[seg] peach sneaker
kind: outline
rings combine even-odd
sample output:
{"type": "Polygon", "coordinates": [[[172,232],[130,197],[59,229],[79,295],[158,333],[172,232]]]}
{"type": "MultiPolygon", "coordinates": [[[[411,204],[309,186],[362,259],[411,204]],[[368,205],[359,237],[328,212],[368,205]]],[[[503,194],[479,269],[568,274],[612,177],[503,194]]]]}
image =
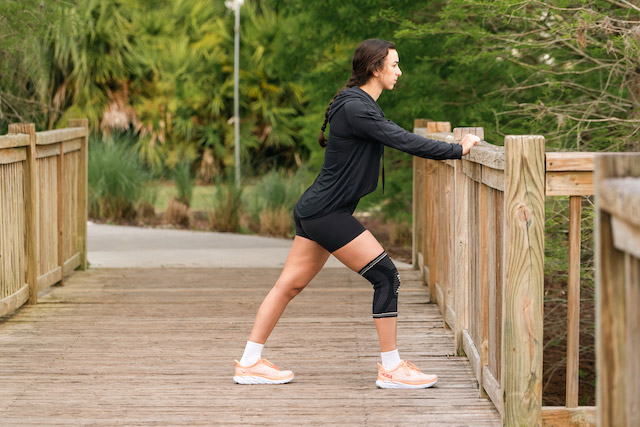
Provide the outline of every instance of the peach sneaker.
{"type": "Polygon", "coordinates": [[[436,384],[438,380],[437,375],[426,374],[422,373],[414,364],[408,361],[402,361],[398,366],[390,370],[385,370],[382,365],[378,362],[378,378],[375,384],[381,388],[405,388],[414,389],[427,388],[436,384]]]}
{"type": "Polygon", "coordinates": [[[236,383],[241,384],[282,384],[290,382],[294,377],[293,371],[288,370],[282,371],[276,366],[265,359],[260,359],[254,364],[247,367],[242,366],[237,360],[234,360],[235,364],[235,374],[233,378],[236,383]]]}

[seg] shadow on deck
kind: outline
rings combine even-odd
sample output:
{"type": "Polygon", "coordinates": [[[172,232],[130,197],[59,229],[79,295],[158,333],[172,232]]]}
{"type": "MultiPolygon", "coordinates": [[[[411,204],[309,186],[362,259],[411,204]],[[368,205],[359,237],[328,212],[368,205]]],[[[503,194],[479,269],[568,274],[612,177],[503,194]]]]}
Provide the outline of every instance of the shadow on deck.
{"type": "Polygon", "coordinates": [[[422,369],[440,375],[437,387],[424,390],[379,390],[375,385],[379,357],[376,334],[370,314],[372,292],[369,283],[346,268],[326,269],[291,303],[266,345],[264,356],[281,367],[295,371],[295,382],[281,386],[238,386],[232,381],[233,359],[240,357],[259,304],[277,277],[281,269],[192,268],[188,269],[97,269],[76,273],[61,287],[55,287],[34,306],[26,306],[0,323],[0,411],[3,425],[230,425],[234,424],[281,425],[500,425],[500,416],[490,401],[480,396],[468,359],[454,356],[452,331],[445,330],[437,306],[428,303],[428,291],[414,271],[400,271],[403,279],[399,308],[399,348],[402,356],[422,369]]]}

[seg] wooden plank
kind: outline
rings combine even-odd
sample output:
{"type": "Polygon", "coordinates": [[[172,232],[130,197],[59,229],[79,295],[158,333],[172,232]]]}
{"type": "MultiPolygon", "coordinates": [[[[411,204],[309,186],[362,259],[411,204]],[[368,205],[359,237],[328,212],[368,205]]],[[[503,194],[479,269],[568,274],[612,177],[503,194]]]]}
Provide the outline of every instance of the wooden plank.
{"type": "MultiPolygon", "coordinates": [[[[477,306],[480,312],[479,318],[481,335],[480,347],[479,349],[482,369],[489,364],[489,359],[489,242],[488,244],[490,230],[489,221],[489,188],[484,185],[480,185],[480,224],[483,224],[480,228],[479,256],[480,264],[480,300],[477,306]]],[[[480,384],[480,391],[484,390],[481,382],[480,384]]]]}
{"type": "Polygon", "coordinates": [[[38,291],[44,290],[54,284],[58,283],[62,278],[62,267],[57,267],[44,274],[40,275],[37,279],[37,283],[38,291]]]}
{"type": "Polygon", "coordinates": [[[468,230],[470,225],[469,218],[469,180],[464,173],[462,161],[457,161],[455,167],[455,213],[454,218],[455,248],[454,263],[455,267],[453,284],[454,288],[454,295],[456,319],[454,330],[456,353],[460,355],[464,352],[462,337],[462,331],[468,328],[469,275],[469,239],[468,230]]]}
{"type": "Polygon", "coordinates": [[[86,128],[80,127],[70,127],[61,129],[45,131],[36,133],[36,145],[41,146],[53,144],[85,137],[87,132],[86,128]]]}
{"type": "MultiPolygon", "coordinates": [[[[428,282],[429,284],[429,292],[432,298],[437,298],[435,285],[439,280],[439,254],[440,250],[439,233],[439,206],[440,200],[436,196],[435,192],[429,192],[428,206],[427,213],[427,234],[426,245],[429,249],[425,263],[429,267],[430,273],[428,282]]],[[[431,186],[438,186],[439,178],[439,165],[437,161],[428,160],[427,178],[431,186]]]]}
{"type": "Polygon", "coordinates": [[[590,152],[547,152],[545,154],[546,172],[555,171],[594,171],[594,161],[596,153],[590,152]]]}
{"type": "Polygon", "coordinates": [[[414,129],[417,128],[427,128],[428,123],[434,121],[430,119],[421,119],[417,118],[419,119],[414,119],[414,129]]]}
{"type": "Polygon", "coordinates": [[[546,196],[586,196],[594,194],[593,177],[593,173],[591,172],[577,171],[579,172],[546,172],[546,182],[545,186],[546,196]]]}
{"type": "Polygon", "coordinates": [[[25,161],[27,157],[26,148],[22,147],[14,148],[4,149],[0,151],[0,164],[7,164],[25,161]]]}
{"type": "Polygon", "coordinates": [[[590,427],[596,425],[597,414],[596,407],[592,406],[583,406],[574,408],[558,407],[550,407],[546,406],[542,408],[542,426],[565,427],[590,427]]]}
{"type": "Polygon", "coordinates": [[[25,239],[27,259],[26,281],[29,286],[29,304],[37,304],[38,289],[37,285],[38,265],[38,253],[39,249],[38,245],[37,226],[37,206],[38,200],[36,186],[36,139],[35,124],[18,123],[20,124],[9,124],[8,130],[10,134],[24,134],[28,137],[29,143],[27,147],[27,157],[24,176],[25,181],[24,186],[26,238],[25,239]]]}
{"type": "Polygon", "coordinates": [[[463,171],[468,177],[477,182],[482,182],[482,170],[481,165],[478,164],[465,159],[461,160],[463,171]]]}
{"type": "Polygon", "coordinates": [[[81,149],[78,182],[78,212],[77,216],[78,220],[77,229],[77,247],[80,251],[80,268],[85,271],[88,267],[87,256],[87,229],[88,207],[88,138],[89,134],[88,119],[84,118],[78,119],[71,119],[67,122],[69,127],[77,127],[82,128],[84,132],[81,138],[81,149]]]}
{"type": "Polygon", "coordinates": [[[505,185],[504,184],[504,171],[502,170],[494,169],[487,166],[483,166],[481,173],[481,183],[493,189],[498,190],[504,192],[505,185]]]}
{"type": "Polygon", "coordinates": [[[628,221],[636,219],[625,216],[637,210],[636,206],[628,210],[624,194],[616,183],[632,183],[634,179],[620,179],[626,177],[640,177],[640,154],[603,154],[596,157],[596,268],[596,363],[597,381],[596,398],[598,410],[598,425],[605,427],[612,426],[630,426],[628,417],[630,412],[629,408],[638,404],[639,396],[630,396],[626,393],[629,388],[628,381],[636,381],[636,378],[629,377],[627,356],[629,333],[627,329],[630,308],[627,304],[626,278],[625,273],[628,255],[616,249],[614,243],[612,214],[628,221]]]}
{"type": "Polygon", "coordinates": [[[77,268],[81,265],[80,257],[80,253],[77,253],[64,262],[63,269],[63,276],[67,276],[71,274],[77,268]]]}
{"type": "MultiPolygon", "coordinates": [[[[625,290],[626,301],[629,307],[634,307],[628,310],[626,326],[627,333],[626,342],[626,350],[627,364],[626,371],[627,385],[626,392],[628,397],[627,406],[627,421],[629,426],[636,426],[640,425],[640,381],[636,380],[640,377],[640,332],[640,311],[636,308],[640,306],[640,256],[627,253],[625,257],[625,279],[626,283],[625,290]]],[[[636,244],[640,247],[640,235],[636,235],[636,244]]]]}
{"type": "Polygon", "coordinates": [[[48,157],[59,156],[60,154],[60,145],[59,143],[57,144],[47,145],[41,146],[37,146],[36,150],[37,156],[36,158],[39,159],[48,157]]]}
{"type": "Polygon", "coordinates": [[[637,227],[640,226],[640,178],[634,178],[629,177],[625,178],[604,178],[598,183],[601,200],[601,208],[617,217],[624,218],[624,221],[637,227]]]}
{"type": "Polygon", "coordinates": [[[412,160],[413,173],[412,178],[412,265],[415,269],[420,267],[418,264],[418,255],[420,243],[418,240],[418,236],[417,229],[421,227],[417,224],[423,221],[424,216],[422,212],[418,210],[419,204],[418,198],[419,196],[419,191],[422,195],[425,192],[423,188],[418,189],[418,184],[420,181],[419,172],[420,174],[419,167],[418,158],[414,156],[412,160]]]}
{"type": "Polygon", "coordinates": [[[544,138],[540,136],[506,136],[505,141],[506,162],[505,169],[505,209],[506,233],[505,238],[506,270],[502,308],[503,318],[503,341],[501,382],[505,399],[503,417],[506,425],[539,425],[541,421],[542,393],[543,313],[544,261],[544,229],[545,225],[544,208],[544,166],[544,138]]]}
{"type": "Polygon", "coordinates": [[[503,412],[502,390],[500,385],[496,378],[492,374],[488,366],[482,366],[482,382],[483,388],[486,393],[494,404],[501,415],[503,412]]]}
{"type": "Polygon", "coordinates": [[[28,134],[24,134],[21,132],[16,132],[14,133],[10,133],[7,135],[0,135],[0,150],[19,147],[28,146],[30,140],[28,134]]]}
{"type": "Polygon", "coordinates": [[[471,364],[477,382],[480,384],[482,380],[482,370],[481,359],[480,354],[468,330],[463,330],[463,347],[465,354],[469,360],[470,365],[471,364]]]}
{"type": "Polygon", "coordinates": [[[500,416],[490,401],[478,397],[477,385],[467,359],[450,355],[454,334],[439,327],[442,321],[434,304],[425,304],[424,287],[417,282],[403,279],[403,296],[399,301],[400,353],[425,371],[439,374],[439,385],[428,390],[406,390],[402,393],[388,393],[375,387],[378,352],[375,329],[370,322],[371,289],[365,280],[347,269],[325,269],[289,306],[268,341],[263,355],[285,369],[293,369],[297,377],[289,385],[269,388],[240,386],[232,383],[233,359],[239,357],[265,291],[276,281],[282,269],[177,269],[92,269],[74,274],[63,288],[56,287],[42,297],[43,304],[23,309],[2,324],[0,350],[3,362],[0,378],[0,405],[3,421],[13,425],[111,425],[115,419],[124,426],[152,422],[161,425],[187,425],[236,424],[277,425],[326,425],[329,418],[332,425],[454,426],[459,425],[501,426],[500,416]],[[327,365],[339,367],[330,379],[326,374],[327,365]],[[202,372],[210,372],[210,379],[203,381],[202,372]]]}
{"type": "MultiPolygon", "coordinates": [[[[63,271],[64,265],[64,191],[65,193],[64,184],[64,168],[65,160],[63,143],[58,144],[59,150],[59,156],[57,160],[57,189],[56,193],[57,201],[57,231],[58,237],[57,241],[58,265],[63,271]]],[[[60,285],[64,285],[64,274],[61,272],[60,285]]]]}
{"type": "Polygon", "coordinates": [[[64,154],[83,149],[82,148],[82,138],[76,138],[76,139],[68,141],[63,142],[63,146],[64,154]]]}
{"type": "Polygon", "coordinates": [[[568,310],[567,331],[567,362],[566,385],[566,407],[573,408],[578,406],[579,372],[579,341],[580,319],[580,261],[581,257],[580,253],[581,235],[581,196],[570,196],[569,238],[568,290],[567,299],[568,310]]]}
{"type": "Polygon", "coordinates": [[[0,300],[0,317],[4,316],[13,312],[20,307],[29,300],[29,285],[25,284],[15,293],[0,300]]]}

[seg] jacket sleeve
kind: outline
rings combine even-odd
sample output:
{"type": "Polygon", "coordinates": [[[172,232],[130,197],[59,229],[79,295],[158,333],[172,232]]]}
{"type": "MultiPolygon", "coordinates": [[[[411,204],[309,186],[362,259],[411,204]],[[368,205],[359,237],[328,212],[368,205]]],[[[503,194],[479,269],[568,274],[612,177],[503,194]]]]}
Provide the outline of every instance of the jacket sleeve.
{"type": "Polygon", "coordinates": [[[366,139],[374,140],[388,146],[419,157],[437,160],[452,159],[460,159],[462,155],[462,146],[426,138],[407,131],[362,102],[352,101],[346,103],[344,107],[351,128],[356,136],[366,139]]]}

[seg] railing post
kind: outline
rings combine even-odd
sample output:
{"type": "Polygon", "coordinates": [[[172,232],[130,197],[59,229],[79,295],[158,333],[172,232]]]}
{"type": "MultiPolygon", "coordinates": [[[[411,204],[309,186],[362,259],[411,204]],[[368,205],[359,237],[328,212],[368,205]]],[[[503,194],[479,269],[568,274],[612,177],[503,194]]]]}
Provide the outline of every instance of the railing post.
{"type": "Polygon", "coordinates": [[[595,166],[596,222],[595,226],[596,246],[595,260],[596,272],[596,361],[597,383],[596,396],[598,425],[604,427],[618,427],[637,426],[640,421],[640,401],[638,379],[640,368],[638,353],[640,346],[638,303],[640,299],[640,232],[640,223],[639,219],[640,203],[632,203],[602,181],[614,178],[626,178],[628,189],[637,189],[637,181],[630,181],[631,177],[640,178],[640,153],[621,153],[616,154],[600,154],[596,157],[595,166]],[[622,250],[618,247],[625,239],[631,251],[622,250]]]}
{"type": "Polygon", "coordinates": [[[502,308],[503,312],[502,371],[501,380],[503,392],[503,418],[505,426],[541,426],[542,394],[543,313],[544,243],[545,160],[544,154],[545,141],[543,136],[506,136],[505,141],[505,271],[502,308]]]}
{"type": "Polygon", "coordinates": [[[38,201],[36,189],[36,137],[35,124],[29,123],[9,124],[8,132],[16,134],[20,133],[29,135],[30,139],[30,143],[27,149],[27,158],[24,175],[25,181],[25,197],[26,213],[25,222],[26,234],[25,238],[27,258],[26,273],[26,280],[29,287],[29,304],[36,304],[38,295],[37,278],[37,271],[38,265],[37,261],[38,251],[37,217],[37,205],[38,201]]]}
{"type": "Polygon", "coordinates": [[[80,270],[87,270],[87,227],[88,205],[88,138],[89,134],[88,123],[88,119],[69,119],[67,127],[82,127],[86,129],[85,135],[82,139],[81,143],[78,190],[78,216],[77,233],[78,239],[77,243],[80,256],[80,270]]]}

